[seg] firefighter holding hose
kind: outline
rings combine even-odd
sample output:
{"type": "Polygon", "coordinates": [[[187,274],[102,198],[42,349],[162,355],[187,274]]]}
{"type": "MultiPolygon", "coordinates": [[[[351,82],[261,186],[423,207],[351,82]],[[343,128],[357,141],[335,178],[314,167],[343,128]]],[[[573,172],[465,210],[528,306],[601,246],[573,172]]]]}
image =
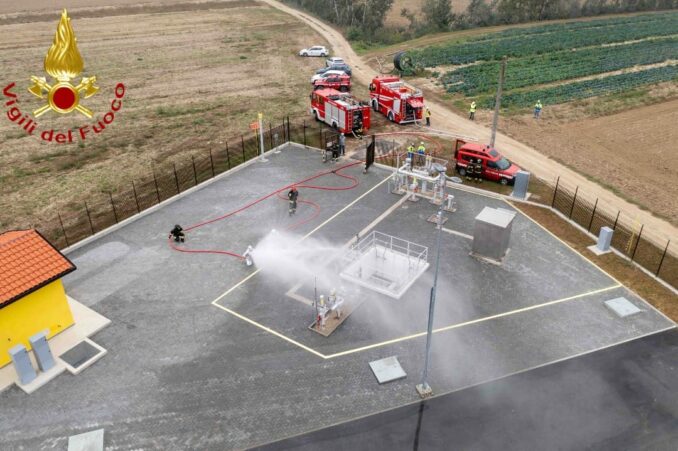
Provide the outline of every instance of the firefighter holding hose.
{"type": "Polygon", "coordinates": [[[297,203],[297,199],[299,194],[297,188],[296,190],[296,186],[293,185],[289,192],[288,191],[289,207],[289,214],[290,216],[296,213],[297,203]]]}

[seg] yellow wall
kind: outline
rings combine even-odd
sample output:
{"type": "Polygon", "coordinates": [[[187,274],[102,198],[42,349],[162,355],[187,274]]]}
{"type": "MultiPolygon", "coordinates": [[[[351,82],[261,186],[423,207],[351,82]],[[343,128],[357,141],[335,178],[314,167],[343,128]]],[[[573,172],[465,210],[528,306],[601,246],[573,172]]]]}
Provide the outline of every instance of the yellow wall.
{"type": "Polygon", "coordinates": [[[29,337],[41,331],[49,329],[48,339],[74,324],[73,318],[61,280],[57,280],[1,309],[0,307],[0,368],[11,361],[8,350],[18,344],[23,344],[30,351],[29,337]]]}

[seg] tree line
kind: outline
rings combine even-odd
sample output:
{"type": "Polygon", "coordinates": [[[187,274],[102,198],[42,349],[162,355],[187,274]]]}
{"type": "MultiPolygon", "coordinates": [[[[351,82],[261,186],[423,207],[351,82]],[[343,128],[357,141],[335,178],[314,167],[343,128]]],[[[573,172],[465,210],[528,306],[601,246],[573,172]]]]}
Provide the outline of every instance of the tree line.
{"type": "Polygon", "coordinates": [[[463,13],[453,13],[452,0],[422,0],[420,14],[409,8],[403,8],[399,13],[408,20],[408,27],[384,27],[385,19],[393,5],[393,0],[283,0],[284,2],[308,11],[319,17],[344,29],[349,40],[368,44],[392,44],[434,32],[449,31],[486,26],[594,16],[604,14],[678,9],[678,0],[472,0],[463,13]]]}

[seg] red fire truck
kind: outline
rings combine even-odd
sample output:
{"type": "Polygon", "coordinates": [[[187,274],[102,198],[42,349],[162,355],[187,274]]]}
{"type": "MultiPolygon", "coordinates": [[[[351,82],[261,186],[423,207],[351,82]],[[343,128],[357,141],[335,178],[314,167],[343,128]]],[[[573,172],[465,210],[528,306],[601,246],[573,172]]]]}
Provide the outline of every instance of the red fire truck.
{"type": "Polygon", "coordinates": [[[467,175],[469,165],[481,159],[482,167],[482,177],[489,180],[500,182],[502,185],[513,184],[516,173],[522,169],[504,157],[495,149],[488,146],[475,143],[466,142],[458,139],[455,144],[455,151],[456,169],[462,177],[467,175]]]}
{"type": "Polygon", "coordinates": [[[339,90],[343,92],[348,92],[351,88],[351,77],[347,75],[333,75],[328,77],[318,79],[313,81],[314,89],[317,90],[325,88],[330,88],[339,90]]]}
{"type": "Polygon", "coordinates": [[[347,93],[342,93],[333,89],[326,88],[314,91],[311,95],[311,111],[316,120],[323,121],[340,132],[347,134],[353,133],[360,134],[364,133],[370,126],[370,109],[367,103],[359,101],[347,93]]]}
{"type": "Polygon", "coordinates": [[[407,84],[398,77],[390,75],[379,75],[374,78],[369,86],[371,101],[371,105],[374,111],[378,111],[385,115],[390,121],[400,124],[408,123],[423,120],[424,102],[423,95],[421,91],[407,84]]]}

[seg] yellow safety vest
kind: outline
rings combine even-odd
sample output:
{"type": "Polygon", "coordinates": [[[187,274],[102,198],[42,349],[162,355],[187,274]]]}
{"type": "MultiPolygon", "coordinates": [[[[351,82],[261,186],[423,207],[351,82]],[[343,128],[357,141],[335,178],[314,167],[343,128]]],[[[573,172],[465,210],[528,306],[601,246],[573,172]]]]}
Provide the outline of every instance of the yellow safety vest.
{"type": "Polygon", "coordinates": [[[477,103],[473,102],[470,107],[470,112],[475,113],[476,109],[476,104],[477,103]]]}
{"type": "Polygon", "coordinates": [[[421,145],[417,148],[417,152],[421,154],[424,154],[426,150],[425,147],[426,146],[421,145]]]}

